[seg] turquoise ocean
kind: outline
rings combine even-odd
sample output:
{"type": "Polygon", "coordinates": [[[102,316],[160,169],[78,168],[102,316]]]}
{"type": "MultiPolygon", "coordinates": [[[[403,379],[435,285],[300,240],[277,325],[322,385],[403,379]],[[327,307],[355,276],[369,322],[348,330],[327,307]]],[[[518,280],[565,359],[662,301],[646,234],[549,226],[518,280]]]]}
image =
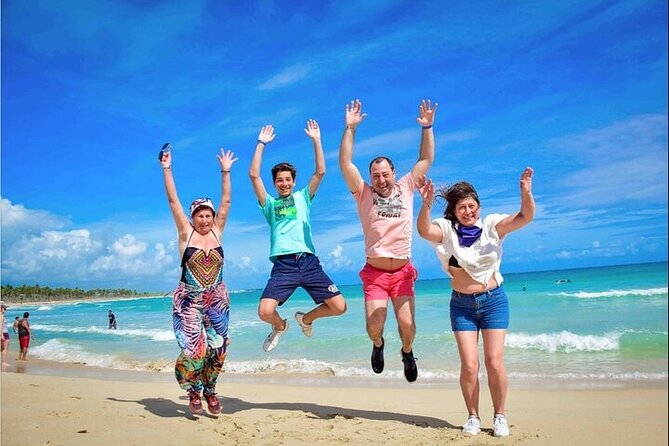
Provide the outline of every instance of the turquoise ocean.
{"type": "MultiPolygon", "coordinates": [[[[666,385],[668,360],[668,281],[667,262],[657,263],[539,272],[505,274],[504,286],[510,301],[511,319],[505,357],[511,383],[570,385],[593,387],[604,385],[666,385]]],[[[366,335],[361,285],[340,286],[348,304],[348,312],[340,317],[321,319],[314,326],[314,338],[305,338],[293,317],[295,311],[311,309],[313,302],[300,288],[280,310],[282,316],[289,318],[290,327],[275,350],[269,353],[262,351],[262,343],[270,328],[259,320],[256,313],[261,289],[231,291],[230,347],[225,373],[235,376],[277,376],[285,374],[314,379],[329,375],[342,378],[373,380],[380,384],[403,380],[399,341],[394,316],[390,313],[386,325],[386,369],[382,375],[374,375],[369,364],[371,344],[366,335]]],[[[156,296],[148,298],[26,306],[12,305],[7,313],[8,321],[28,310],[34,337],[29,354],[40,359],[113,369],[151,371],[171,375],[174,360],[179,352],[171,327],[171,297],[156,296]],[[118,330],[107,330],[107,312],[110,308],[117,316],[118,330]]],[[[448,279],[417,281],[416,315],[417,333],[414,350],[419,370],[418,382],[427,385],[458,382],[459,364],[457,349],[450,327],[448,308],[450,289],[448,279]]],[[[12,350],[16,349],[16,337],[12,336],[12,350]]]]}

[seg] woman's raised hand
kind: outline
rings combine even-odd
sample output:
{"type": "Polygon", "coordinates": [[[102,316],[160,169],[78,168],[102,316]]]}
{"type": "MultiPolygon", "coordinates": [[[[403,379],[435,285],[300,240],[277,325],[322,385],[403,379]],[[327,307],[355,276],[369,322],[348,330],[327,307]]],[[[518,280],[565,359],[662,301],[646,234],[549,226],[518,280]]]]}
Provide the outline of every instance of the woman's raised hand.
{"type": "Polygon", "coordinates": [[[422,175],[418,180],[419,191],[425,205],[429,207],[433,204],[435,197],[435,187],[431,179],[427,179],[426,175],[422,175]]]}
{"type": "Polygon", "coordinates": [[[160,161],[161,166],[165,169],[169,169],[171,166],[171,151],[163,151],[162,154],[160,161]]]}
{"type": "Polygon", "coordinates": [[[522,173],[520,179],[520,189],[521,193],[532,193],[532,185],[533,169],[530,167],[526,167],[522,173]]]}
{"type": "Polygon", "coordinates": [[[230,150],[226,150],[222,148],[220,150],[221,154],[217,155],[220,165],[222,172],[229,172],[231,169],[233,163],[239,159],[234,157],[234,153],[230,150]]]}

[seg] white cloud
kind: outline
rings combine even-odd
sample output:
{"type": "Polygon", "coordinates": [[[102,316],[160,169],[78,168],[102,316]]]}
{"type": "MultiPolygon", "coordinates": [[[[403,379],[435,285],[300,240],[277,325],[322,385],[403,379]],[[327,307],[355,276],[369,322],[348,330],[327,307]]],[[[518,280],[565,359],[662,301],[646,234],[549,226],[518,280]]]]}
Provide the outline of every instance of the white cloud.
{"type": "Polygon", "coordinates": [[[39,236],[32,238],[29,243],[34,246],[40,246],[44,247],[38,252],[42,255],[48,258],[53,258],[64,259],[75,255],[79,256],[87,253],[99,247],[99,243],[95,241],[91,240],[89,230],[74,230],[69,232],[49,231],[45,231],[39,236]]]}
{"type": "Polygon", "coordinates": [[[26,209],[23,204],[12,204],[10,200],[3,198],[1,200],[1,216],[0,221],[3,232],[6,231],[13,232],[13,230],[18,229],[23,233],[29,232],[35,230],[56,229],[64,227],[69,223],[69,219],[61,216],[56,216],[46,211],[26,209]]]}
{"type": "Polygon", "coordinates": [[[147,246],[146,242],[137,241],[134,236],[130,234],[126,234],[111,245],[110,250],[112,253],[118,255],[122,257],[134,257],[142,254],[146,252],[147,246]]]}
{"type": "Polygon", "coordinates": [[[601,205],[622,202],[627,202],[631,200],[658,203],[667,203],[667,166],[666,153],[664,156],[664,160],[651,154],[647,154],[636,158],[614,162],[605,162],[599,163],[595,166],[577,171],[563,177],[563,182],[566,186],[577,189],[568,195],[568,201],[586,203],[590,205],[601,205]]]}
{"type": "Polygon", "coordinates": [[[264,82],[259,86],[260,90],[272,90],[290,85],[300,81],[306,77],[311,70],[310,66],[303,64],[295,64],[284,69],[264,82]]]}
{"type": "MultiPolygon", "coordinates": [[[[96,232],[82,228],[67,230],[56,230],[51,228],[65,225],[68,219],[44,211],[27,209],[23,204],[13,204],[3,197],[2,202],[2,273],[3,283],[39,283],[43,284],[58,283],[73,287],[104,286],[112,282],[125,283],[130,278],[138,280],[128,287],[144,286],[147,279],[157,284],[156,276],[177,282],[178,274],[174,269],[179,260],[168,253],[164,242],[155,242],[150,250],[148,242],[129,233],[107,242],[107,236],[113,232],[113,227],[103,226],[96,232]]],[[[173,239],[166,243],[175,250],[173,239]]]]}
{"type": "Polygon", "coordinates": [[[608,126],[600,128],[587,130],[578,134],[570,135],[552,140],[547,144],[560,152],[566,151],[578,153],[579,157],[589,159],[597,163],[642,158],[642,154],[653,153],[663,155],[666,161],[667,132],[668,118],[667,114],[645,114],[631,117],[625,120],[616,122],[608,126]]]}
{"type": "Polygon", "coordinates": [[[328,254],[328,264],[332,266],[332,268],[336,270],[341,269],[348,269],[352,264],[352,260],[344,254],[344,248],[338,244],[328,254]]]}
{"type": "Polygon", "coordinates": [[[667,129],[668,119],[666,114],[646,114],[631,117],[602,128],[594,129],[552,140],[548,143],[548,147],[558,153],[571,154],[586,166],[562,177],[562,185],[570,191],[557,198],[561,201],[587,203],[589,207],[620,202],[625,203],[631,200],[658,203],[667,203],[667,139],[667,129]]]}
{"type": "Polygon", "coordinates": [[[568,251],[564,251],[564,250],[557,253],[556,257],[560,259],[568,259],[572,257],[572,254],[568,251]]]}
{"type": "Polygon", "coordinates": [[[100,242],[92,239],[88,230],[74,230],[72,231],[45,231],[37,235],[27,235],[21,238],[8,240],[3,232],[3,259],[2,263],[3,281],[15,278],[36,280],[43,282],[53,275],[61,274],[66,277],[78,275],[87,266],[89,257],[99,251],[101,246],[100,242]]]}

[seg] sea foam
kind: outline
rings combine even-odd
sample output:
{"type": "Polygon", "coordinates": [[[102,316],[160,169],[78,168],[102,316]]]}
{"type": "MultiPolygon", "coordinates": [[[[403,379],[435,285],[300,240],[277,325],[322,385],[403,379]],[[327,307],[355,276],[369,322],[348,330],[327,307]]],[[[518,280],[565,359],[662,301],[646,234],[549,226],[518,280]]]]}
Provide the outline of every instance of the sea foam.
{"type": "Polygon", "coordinates": [[[663,288],[634,289],[624,290],[616,290],[616,289],[598,292],[588,292],[582,291],[571,293],[566,292],[556,293],[556,295],[562,296],[575,297],[583,299],[598,298],[617,297],[640,296],[652,296],[667,295],[669,292],[668,286],[663,288]]]}
{"type": "Polygon", "coordinates": [[[532,335],[520,333],[512,333],[507,336],[506,342],[506,346],[513,349],[528,350],[538,350],[550,352],[589,352],[619,350],[619,341],[622,333],[612,333],[604,336],[588,335],[578,335],[568,331],[561,331],[561,332],[532,335]]]}

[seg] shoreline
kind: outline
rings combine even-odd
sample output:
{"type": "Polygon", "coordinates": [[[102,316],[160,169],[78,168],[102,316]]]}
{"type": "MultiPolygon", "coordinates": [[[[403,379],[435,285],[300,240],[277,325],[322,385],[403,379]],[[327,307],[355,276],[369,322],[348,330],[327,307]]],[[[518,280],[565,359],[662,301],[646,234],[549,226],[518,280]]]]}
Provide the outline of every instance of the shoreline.
{"type": "Polygon", "coordinates": [[[466,413],[458,385],[424,386],[406,383],[372,386],[330,377],[304,381],[283,375],[273,376],[270,382],[257,376],[235,377],[223,374],[217,388],[223,408],[221,415],[190,415],[187,398],[170,373],[117,371],[98,377],[87,376],[86,366],[28,359],[21,372],[9,369],[2,372],[2,446],[33,444],[73,445],[114,444],[210,445],[215,444],[253,445],[421,445],[446,444],[455,446],[476,445],[539,445],[554,446],[568,444],[607,445],[667,445],[667,386],[592,389],[510,388],[506,413],[513,432],[509,438],[492,437],[492,408],[487,388],[482,381],[480,411],[484,431],[474,438],[461,433],[460,425],[465,421],[466,413]]]}
{"type": "Polygon", "coordinates": [[[114,296],[98,297],[87,299],[78,298],[41,301],[34,301],[19,303],[21,302],[7,301],[3,300],[8,309],[28,307],[47,305],[57,305],[83,303],[98,303],[116,301],[126,301],[142,299],[151,299],[168,297],[169,293],[161,295],[133,296],[114,296]]]}
{"type": "MultiPolygon", "coordinates": [[[[440,389],[438,388],[459,389],[459,381],[452,379],[420,378],[410,385],[402,378],[390,377],[382,375],[358,376],[337,376],[325,373],[315,374],[277,371],[240,373],[223,371],[220,376],[220,382],[247,384],[252,383],[275,384],[283,384],[301,386],[363,388],[405,388],[409,386],[413,388],[440,389]]],[[[28,357],[28,361],[19,361],[15,358],[16,352],[11,351],[8,358],[9,366],[3,367],[2,372],[68,378],[87,378],[105,381],[110,380],[122,382],[148,382],[175,383],[172,369],[162,370],[141,370],[119,369],[88,365],[84,363],[69,363],[28,357]]],[[[604,379],[598,380],[579,379],[575,380],[560,380],[544,378],[533,379],[512,377],[508,378],[510,392],[516,389],[525,390],[585,390],[630,389],[667,389],[669,380],[655,380],[641,381],[604,379]]],[[[480,378],[482,388],[487,382],[487,376],[483,373],[480,378]]]]}

